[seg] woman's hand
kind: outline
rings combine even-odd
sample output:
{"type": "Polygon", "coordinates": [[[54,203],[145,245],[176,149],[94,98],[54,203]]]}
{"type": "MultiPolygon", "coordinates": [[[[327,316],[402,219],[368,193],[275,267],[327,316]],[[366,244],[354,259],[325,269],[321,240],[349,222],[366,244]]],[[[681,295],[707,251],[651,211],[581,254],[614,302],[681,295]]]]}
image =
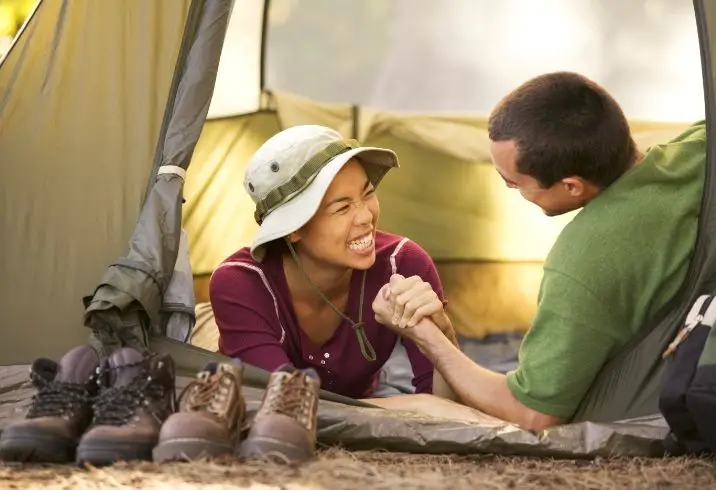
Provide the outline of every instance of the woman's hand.
{"type": "Polygon", "coordinates": [[[391,303],[389,298],[390,294],[390,284],[385,284],[379,291],[374,300],[372,306],[375,316],[376,321],[381,324],[390,328],[393,327],[392,321],[393,313],[393,306],[391,303]]]}
{"type": "Polygon", "coordinates": [[[390,278],[388,300],[393,310],[390,322],[401,329],[414,327],[422,318],[430,318],[435,320],[438,315],[444,315],[443,303],[428,282],[424,281],[418,276],[413,276],[406,278],[399,274],[395,274],[390,278]]]}

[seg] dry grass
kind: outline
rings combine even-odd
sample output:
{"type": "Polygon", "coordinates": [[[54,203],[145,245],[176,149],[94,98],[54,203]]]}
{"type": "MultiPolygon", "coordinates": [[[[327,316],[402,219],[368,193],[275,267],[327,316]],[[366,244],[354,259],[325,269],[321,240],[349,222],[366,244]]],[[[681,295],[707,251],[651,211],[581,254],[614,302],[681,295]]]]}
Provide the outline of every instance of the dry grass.
{"type": "Polygon", "coordinates": [[[160,465],[151,463],[119,464],[112,467],[82,469],[72,466],[42,466],[0,465],[0,486],[5,489],[43,488],[47,490],[108,488],[119,489],[167,489],[180,490],[198,488],[212,490],[233,488],[257,490],[359,490],[486,489],[520,489],[543,488],[595,489],[628,488],[636,489],[693,488],[716,488],[716,462],[708,459],[634,459],[582,461],[563,460],[559,461],[489,456],[442,456],[412,455],[376,452],[349,452],[332,449],[322,452],[316,460],[297,467],[287,467],[259,461],[240,463],[231,461],[217,462],[177,463],[160,465]]]}

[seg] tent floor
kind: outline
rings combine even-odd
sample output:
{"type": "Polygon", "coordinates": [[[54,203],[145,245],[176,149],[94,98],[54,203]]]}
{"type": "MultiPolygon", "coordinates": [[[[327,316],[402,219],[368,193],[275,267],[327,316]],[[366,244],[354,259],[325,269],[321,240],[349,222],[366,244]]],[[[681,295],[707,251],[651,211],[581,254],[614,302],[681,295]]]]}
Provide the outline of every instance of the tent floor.
{"type": "Polygon", "coordinates": [[[599,460],[593,462],[542,460],[531,458],[484,456],[444,456],[389,454],[381,452],[352,452],[332,449],[321,453],[317,459],[298,468],[289,468],[259,461],[244,463],[225,462],[157,465],[152,463],[120,464],[110,468],[84,470],[73,466],[0,466],[0,478],[7,488],[42,488],[49,490],[72,488],[154,489],[159,488],[186,489],[190,488],[272,490],[324,490],[341,488],[347,490],[389,490],[398,488],[406,490],[472,490],[478,488],[503,489],[560,488],[583,489],[621,488],[644,489],[670,488],[689,489],[716,487],[716,466],[713,461],[694,459],[633,459],[599,460]]]}
{"type": "MultiPolygon", "coordinates": [[[[663,454],[661,442],[667,431],[663,419],[657,416],[624,422],[604,424],[586,422],[566,425],[535,434],[504,423],[488,420],[476,411],[460,406],[461,412],[452,419],[405,411],[349,406],[321,399],[319,404],[318,427],[318,442],[327,446],[339,446],[352,450],[383,450],[395,452],[440,454],[470,454],[487,453],[520,456],[537,456],[563,458],[583,458],[629,456],[659,456],[663,454]]],[[[0,431],[15,420],[22,418],[34,392],[28,381],[28,365],[0,366],[0,431]]],[[[265,391],[256,388],[245,387],[243,391],[247,404],[249,423],[260,403],[265,391]]],[[[177,391],[182,390],[191,378],[177,377],[177,391]]],[[[453,403],[431,398],[427,405],[435,406],[437,402],[453,403]]]]}

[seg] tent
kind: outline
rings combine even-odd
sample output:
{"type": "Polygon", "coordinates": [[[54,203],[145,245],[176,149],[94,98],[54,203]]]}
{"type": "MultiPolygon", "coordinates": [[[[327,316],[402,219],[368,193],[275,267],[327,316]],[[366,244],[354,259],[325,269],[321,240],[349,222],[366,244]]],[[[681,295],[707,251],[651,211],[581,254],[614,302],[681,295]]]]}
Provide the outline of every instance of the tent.
{"type": "MultiPolygon", "coordinates": [[[[693,119],[713,114],[711,45],[716,25],[716,8],[708,2],[602,2],[600,8],[590,1],[499,2],[456,0],[338,2],[325,0],[245,0],[232,6],[230,0],[127,0],[123,2],[40,0],[0,67],[0,181],[3,187],[0,319],[4,332],[0,352],[0,428],[30,401],[22,370],[34,356],[56,357],[87,338],[85,309],[109,325],[113,301],[139,290],[165,289],[184,249],[179,226],[184,225],[194,275],[209,272],[224,256],[244,244],[253,227],[239,177],[246,157],[280,127],[307,122],[324,123],[365,142],[395,148],[405,164],[382,185],[383,228],[407,235],[425,247],[438,262],[460,333],[474,336],[528,326],[544,255],[569,216],[549,221],[503,188],[487,163],[485,115],[500,95],[530,75],[557,68],[577,69],[603,82],[623,103],[641,147],[667,139],[693,119]],[[580,20],[585,18],[602,27],[590,31],[580,20]],[[680,28],[663,31],[665,19],[680,28]]],[[[654,414],[653,393],[640,392],[643,399],[622,401],[635,406],[639,421],[578,422],[537,436],[496,423],[395,415],[325,392],[318,438],[354,446],[439,452],[483,450],[550,455],[643,454],[656,452],[665,428],[654,414]]],[[[698,253],[682,298],[684,305],[714,277],[711,171],[715,157],[710,155],[698,253]]],[[[161,329],[147,333],[154,347],[169,350],[185,375],[216,354],[163,338],[161,329]]],[[[663,343],[685,312],[680,304],[644,337],[663,343]]],[[[161,297],[146,295],[154,318],[137,320],[159,324],[161,297]]],[[[643,363],[656,387],[664,365],[650,360],[643,363]]],[[[607,368],[593,392],[609,389],[616,375],[607,368]]],[[[247,381],[259,388],[266,375],[256,369],[247,381]]],[[[196,297],[202,299],[201,281],[197,281],[196,297]]],[[[625,351],[622,362],[637,362],[625,351]]]]}

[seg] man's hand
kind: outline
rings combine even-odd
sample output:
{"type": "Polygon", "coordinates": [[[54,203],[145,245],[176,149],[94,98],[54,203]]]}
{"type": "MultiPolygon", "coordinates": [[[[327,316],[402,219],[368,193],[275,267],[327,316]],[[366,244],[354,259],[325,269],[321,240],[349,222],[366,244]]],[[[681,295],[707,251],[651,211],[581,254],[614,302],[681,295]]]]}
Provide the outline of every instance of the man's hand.
{"type": "Polygon", "coordinates": [[[391,278],[389,283],[383,286],[372,304],[376,321],[404,337],[411,338],[417,333],[411,330],[425,318],[430,319],[454,345],[458,346],[457,338],[449,318],[445,312],[441,301],[430,285],[417,276],[406,278],[396,273],[391,278]]]}
{"type": "Polygon", "coordinates": [[[443,304],[429,282],[424,281],[418,276],[413,276],[406,278],[399,274],[395,274],[390,277],[388,298],[393,308],[392,324],[402,329],[414,327],[422,318],[433,318],[437,315],[444,315],[443,304]]]}

